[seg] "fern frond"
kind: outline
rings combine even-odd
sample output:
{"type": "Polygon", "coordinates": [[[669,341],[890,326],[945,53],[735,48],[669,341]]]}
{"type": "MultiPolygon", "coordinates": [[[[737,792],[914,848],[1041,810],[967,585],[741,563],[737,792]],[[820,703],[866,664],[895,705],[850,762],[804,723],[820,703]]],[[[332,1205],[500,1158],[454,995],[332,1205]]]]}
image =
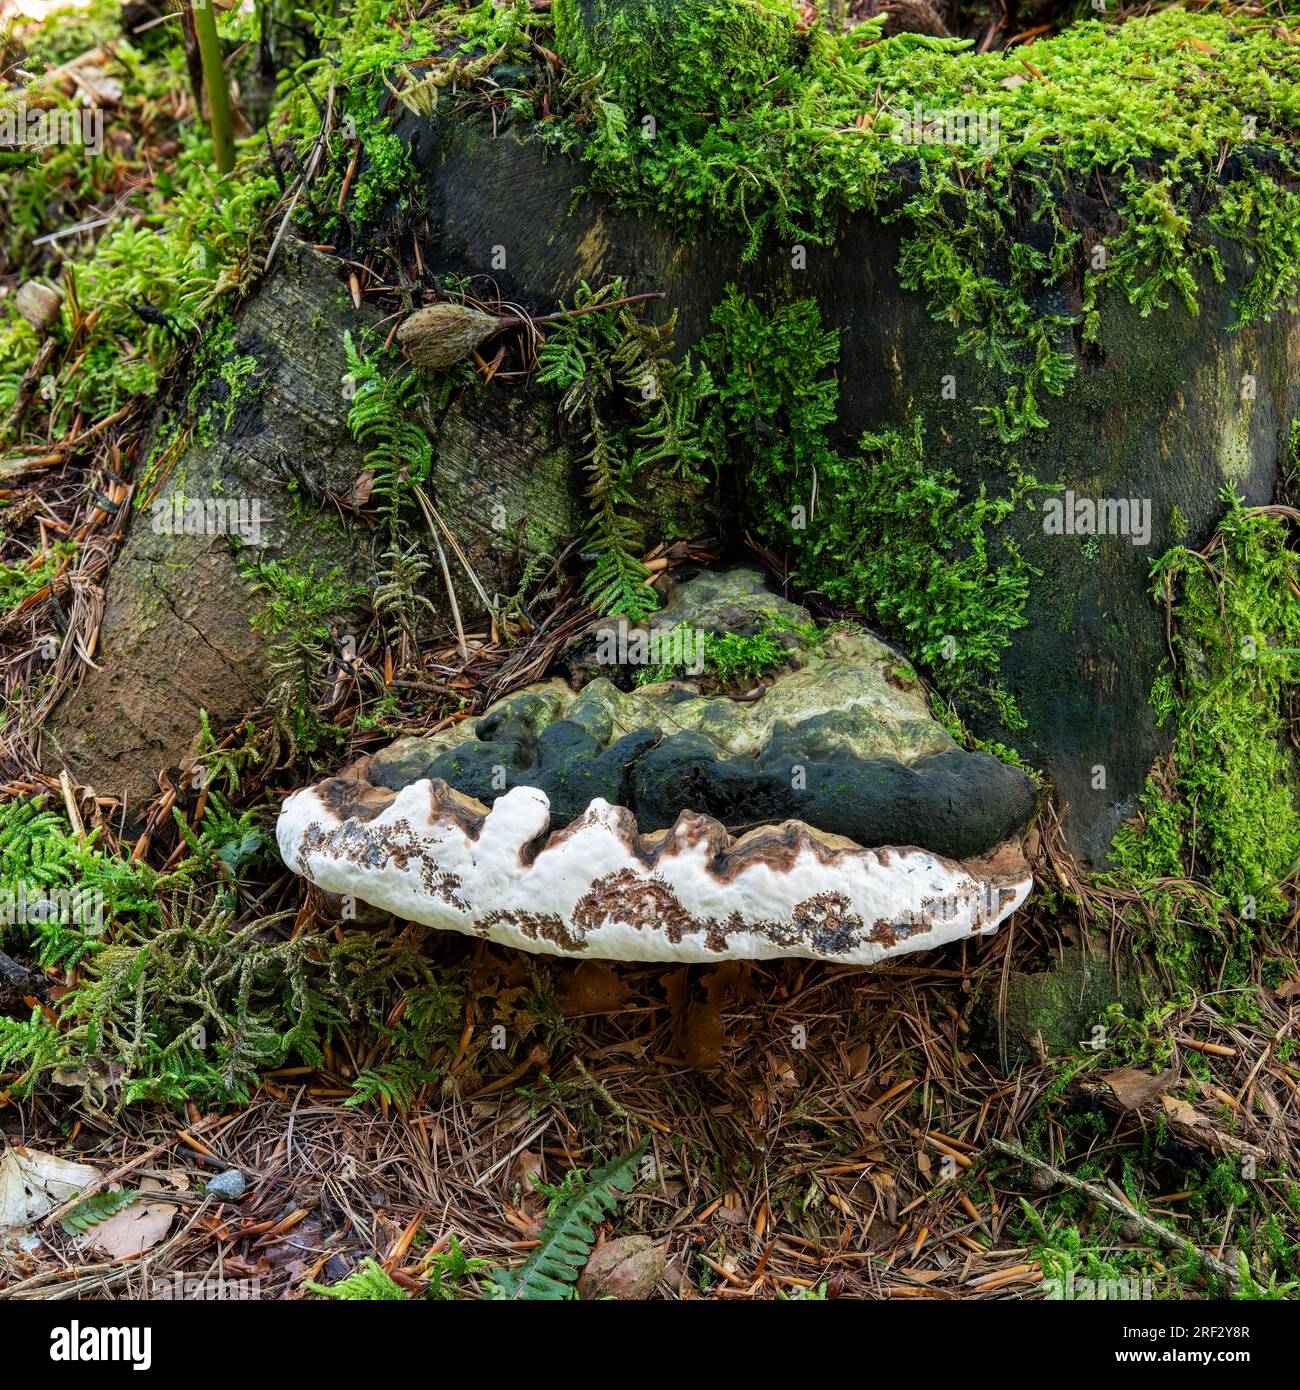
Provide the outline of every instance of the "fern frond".
{"type": "Polygon", "coordinates": [[[371,1257],[366,1257],[359,1268],[342,1280],[328,1286],[308,1281],[305,1286],[310,1291],[326,1297],[348,1301],[408,1301],[411,1295],[405,1290],[371,1257]]]}
{"type": "Polygon", "coordinates": [[[540,1244],[517,1269],[494,1271],[491,1277],[497,1299],[557,1301],[572,1297],[572,1287],[590,1255],[596,1226],[615,1211],[619,1198],[632,1190],[637,1180],[637,1167],[649,1140],[645,1140],[634,1150],[580,1177],[572,1174],[556,1196],[542,1229],[540,1244]]]}
{"type": "Polygon", "coordinates": [[[372,595],[372,605],[378,618],[391,620],[399,630],[404,644],[403,653],[408,661],[417,649],[416,630],[421,615],[426,614],[436,619],[438,610],[427,596],[418,590],[433,565],[417,544],[406,547],[396,540],[385,551],[372,595]]]}
{"type": "Polygon", "coordinates": [[[703,483],[705,467],[717,451],[705,437],[706,402],[719,393],[706,365],[673,361],[676,314],[661,324],[647,323],[629,307],[590,312],[624,297],[623,280],[617,279],[595,292],[584,282],[574,297],[573,309],[585,312],[559,320],[540,350],[538,380],[561,391],[560,413],[568,424],[581,430],[588,497],[592,514],[588,537],[595,562],[583,585],[583,596],[605,615],[622,615],[638,622],[658,606],[641,561],[641,535],[628,511],[638,507],[643,471],[652,467],[692,483],[703,483]]]}
{"type": "Polygon", "coordinates": [[[63,1217],[60,1224],[66,1234],[74,1236],[82,1233],[132,1205],[141,1194],[137,1191],[125,1189],[117,1191],[106,1191],[95,1194],[80,1202],[63,1217]]]}
{"type": "Polygon", "coordinates": [[[398,1111],[404,1113],[412,1109],[420,1089],[436,1078],[438,1072],[413,1059],[397,1057],[389,1059],[373,1067],[364,1068],[352,1081],[353,1093],[344,1103],[350,1106],[359,1105],[381,1098],[398,1111]]]}
{"type": "Polygon", "coordinates": [[[365,462],[373,477],[372,495],[381,498],[394,512],[403,492],[427,480],[432,464],[432,444],[424,428],[410,417],[416,398],[423,392],[423,385],[417,372],[387,377],[375,360],[358,352],[349,333],[345,332],[344,343],[349,372],[355,391],[346,422],[354,439],[367,450],[365,462]]]}

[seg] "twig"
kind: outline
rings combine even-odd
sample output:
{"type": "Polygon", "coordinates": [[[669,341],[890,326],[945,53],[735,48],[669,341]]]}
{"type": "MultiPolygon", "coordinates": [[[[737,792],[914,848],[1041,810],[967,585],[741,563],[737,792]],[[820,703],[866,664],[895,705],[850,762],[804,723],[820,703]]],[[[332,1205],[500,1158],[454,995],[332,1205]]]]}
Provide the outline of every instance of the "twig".
{"type": "Polygon", "coordinates": [[[427,528],[433,540],[447,591],[457,634],[458,646],[463,661],[468,661],[469,657],[465,634],[453,583],[442,544],[430,513],[431,509],[418,484],[415,489],[417,499],[421,501],[427,528]]]}
{"type": "Polygon", "coordinates": [[[496,614],[496,606],[490,598],[455,537],[432,503],[422,486],[417,485],[414,489],[417,499],[426,516],[426,522],[430,517],[436,523],[450,545],[468,576],[486,610],[495,618],[496,614]]]}
{"type": "Polygon", "coordinates": [[[57,340],[52,336],[45,339],[35,358],[23,374],[18,386],[11,409],[0,433],[0,438],[17,440],[16,430],[24,415],[38,384],[58,346],[57,340]]]}
{"type": "Polygon", "coordinates": [[[1131,1207],[1104,1189],[1081,1180],[1030,1154],[1020,1146],[994,1137],[989,1143],[998,1151],[1045,1172],[1058,1182],[1089,1197],[1092,1201],[1108,1207],[1161,1241],[1194,1257],[1218,1277],[1227,1280],[1233,1288],[1239,1287],[1240,1277],[1228,1264],[1214,1256],[1207,1254],[1186,1238],[1162,1226],[1131,1207]]]}
{"type": "Polygon", "coordinates": [[[328,140],[332,120],[335,88],[333,76],[331,77],[326,110],[324,114],[322,131],[313,149],[308,168],[301,172],[288,207],[268,251],[263,268],[264,274],[270,271],[279,247],[291,220],[299,199],[306,190],[316,171],[321,151],[328,140]]]}
{"type": "Polygon", "coordinates": [[[192,1215],[178,1232],[155,1249],[118,1260],[43,1273],[9,1286],[0,1297],[11,1300],[30,1296],[52,1301],[64,1299],[117,1282],[135,1270],[172,1252],[187,1238],[201,1216],[214,1200],[205,1194],[199,1201],[192,1215]],[[49,1287],[69,1272],[75,1276],[60,1287],[49,1287]]]}
{"type": "Polygon", "coordinates": [[[503,317],[500,324],[500,329],[526,324],[547,323],[566,320],[589,313],[621,307],[649,300],[661,300],[667,297],[665,291],[639,293],[572,309],[562,310],[542,316],[512,315],[503,317]]]}

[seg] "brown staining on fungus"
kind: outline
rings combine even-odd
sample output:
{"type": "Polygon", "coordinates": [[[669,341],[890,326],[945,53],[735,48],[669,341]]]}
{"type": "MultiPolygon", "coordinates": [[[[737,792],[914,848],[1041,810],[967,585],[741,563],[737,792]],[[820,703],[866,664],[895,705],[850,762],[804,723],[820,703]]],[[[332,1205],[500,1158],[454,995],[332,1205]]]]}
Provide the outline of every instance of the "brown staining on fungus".
{"type": "Polygon", "coordinates": [[[320,854],[338,861],[348,862],[366,870],[379,870],[390,864],[403,872],[414,865],[420,876],[421,887],[429,898],[464,912],[470,911],[469,905],[455,894],[462,882],[459,876],[442,868],[433,854],[422,843],[410,823],[403,819],[373,830],[366,824],[351,819],[329,829],[319,822],[312,822],[303,833],[299,847],[300,856],[304,858],[309,854],[320,854]]]}
{"type": "Polygon", "coordinates": [[[864,926],[861,916],[853,911],[851,902],[841,894],[827,892],[817,895],[801,903],[795,908],[792,919],[794,927],[803,934],[806,944],[821,954],[834,955],[845,954],[855,946],[864,926]]]}
{"type": "Polygon", "coordinates": [[[727,951],[733,937],[743,934],[758,934],[785,948],[802,943],[818,954],[830,956],[846,954],[855,948],[865,925],[846,897],[836,893],[820,893],[796,905],[789,925],[768,919],[747,924],[738,912],[732,913],[725,923],[714,917],[697,919],[689,915],[669,886],[657,878],[641,878],[628,868],[598,880],[574,909],[574,929],[583,939],[606,924],[619,923],[641,931],[660,931],[676,946],[688,935],[703,934],[706,948],[719,953],[727,951]]]}
{"type": "Polygon", "coordinates": [[[494,926],[514,927],[531,940],[547,940],[564,950],[578,952],[586,949],[586,943],[582,936],[570,930],[558,915],[546,913],[534,913],[511,910],[497,910],[483,916],[477,929],[480,935],[487,935],[494,926]]]}
{"type": "Polygon", "coordinates": [[[430,826],[448,820],[460,827],[471,840],[478,840],[488,809],[482,803],[456,790],[440,779],[436,779],[429,782],[430,826]]]}
{"type": "Polygon", "coordinates": [[[894,924],[885,918],[880,918],[872,925],[866,937],[869,941],[887,950],[896,945],[899,938],[894,924]]]}
{"type": "Polygon", "coordinates": [[[574,927],[584,936],[611,921],[625,924],[639,931],[662,930],[673,944],[679,944],[685,934],[699,929],[695,920],[683,907],[669,886],[657,878],[639,878],[632,869],[624,869],[596,881],[589,892],[576,904],[573,915],[574,927]]]}
{"type": "Polygon", "coordinates": [[[324,781],[315,787],[315,793],[324,806],[341,821],[352,820],[366,822],[373,820],[389,806],[398,794],[395,790],[371,784],[366,777],[369,759],[364,757],[344,773],[324,781]]]}

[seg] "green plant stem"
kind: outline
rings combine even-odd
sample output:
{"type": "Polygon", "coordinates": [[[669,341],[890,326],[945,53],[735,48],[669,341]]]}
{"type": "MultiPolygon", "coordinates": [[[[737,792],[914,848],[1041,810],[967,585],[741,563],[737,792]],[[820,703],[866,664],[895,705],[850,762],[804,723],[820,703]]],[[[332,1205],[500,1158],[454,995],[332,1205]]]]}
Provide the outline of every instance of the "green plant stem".
{"type": "Polygon", "coordinates": [[[217,169],[222,175],[231,172],[234,166],[234,150],[228,90],[216,27],[213,0],[198,0],[193,9],[196,38],[200,53],[217,169]]]}

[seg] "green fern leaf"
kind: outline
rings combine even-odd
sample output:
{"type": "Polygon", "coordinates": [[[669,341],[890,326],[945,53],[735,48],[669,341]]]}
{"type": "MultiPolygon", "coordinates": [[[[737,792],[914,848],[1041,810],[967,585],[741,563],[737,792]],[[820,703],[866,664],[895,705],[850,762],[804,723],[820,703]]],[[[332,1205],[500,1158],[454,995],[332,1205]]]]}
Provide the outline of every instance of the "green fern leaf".
{"type": "Polygon", "coordinates": [[[97,1225],[133,1204],[141,1194],[137,1191],[125,1189],[118,1191],[107,1191],[92,1195],[72,1208],[62,1219],[60,1224],[66,1234],[73,1236],[83,1233],[91,1227],[97,1225]]]}
{"type": "Polygon", "coordinates": [[[638,1163],[649,1141],[645,1139],[635,1150],[591,1171],[580,1179],[573,1175],[561,1188],[543,1226],[540,1244],[517,1269],[494,1271],[491,1278],[499,1300],[559,1301],[572,1297],[571,1287],[588,1260],[595,1237],[594,1227],[615,1210],[620,1195],[630,1192],[636,1183],[638,1163]]]}
{"type": "Polygon", "coordinates": [[[408,1301],[411,1295],[405,1290],[371,1257],[366,1257],[360,1267],[341,1281],[329,1286],[308,1282],[305,1287],[310,1291],[326,1297],[348,1301],[408,1301]]]}

